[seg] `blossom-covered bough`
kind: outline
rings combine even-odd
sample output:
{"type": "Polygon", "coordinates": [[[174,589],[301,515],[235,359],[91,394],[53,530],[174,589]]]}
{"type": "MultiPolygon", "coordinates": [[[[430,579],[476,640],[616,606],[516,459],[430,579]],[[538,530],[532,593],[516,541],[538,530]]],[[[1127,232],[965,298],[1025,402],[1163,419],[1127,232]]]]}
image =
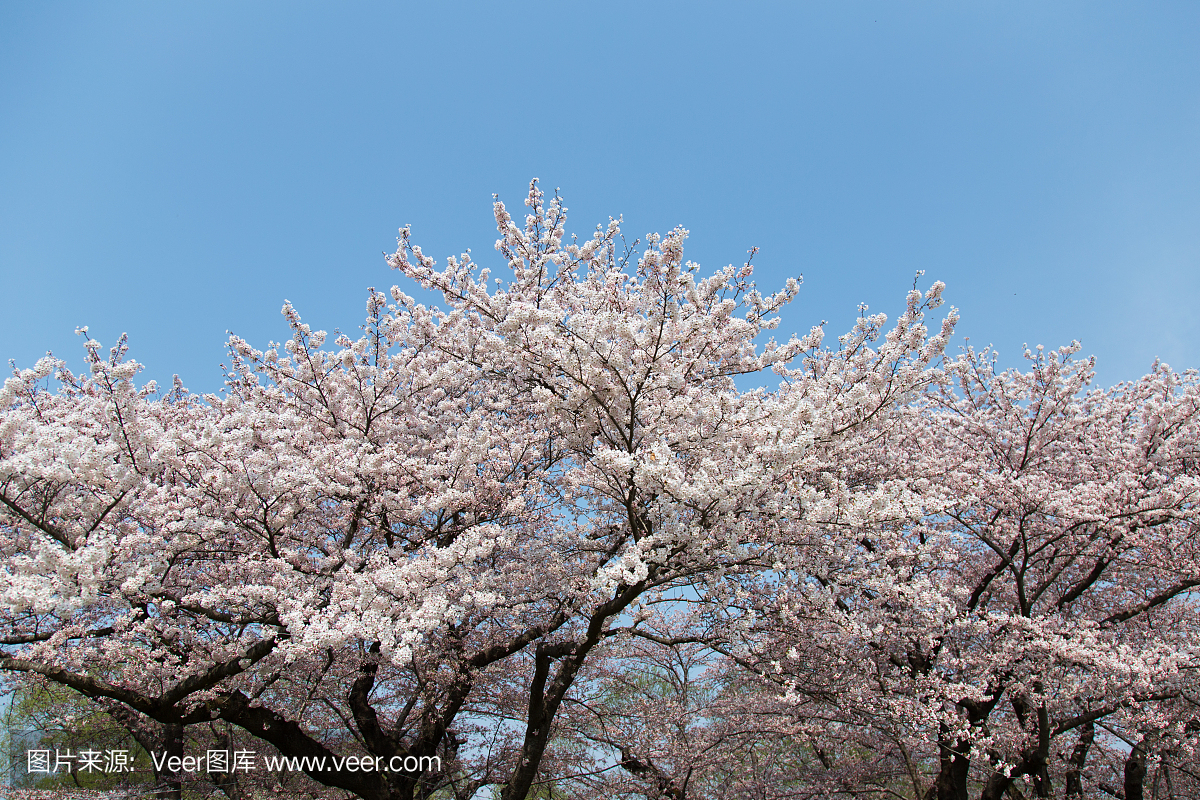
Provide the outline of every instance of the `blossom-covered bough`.
{"type": "MultiPolygon", "coordinates": [[[[313,331],[286,305],[291,340],[261,350],[233,336],[224,393],[202,397],[140,385],[122,340],[107,356],[89,338],[87,375],[49,357],[6,381],[0,401],[0,664],[11,677],[54,681],[93,699],[145,742],[180,749],[184,731],[227,724],[298,763],[317,782],[373,800],[476,795],[492,786],[504,800],[522,800],[554,781],[580,796],[728,797],[893,789],[879,770],[907,762],[908,795],[987,774],[1048,781],[1051,743],[1103,725],[1092,751],[1117,752],[1105,736],[1129,738],[1153,755],[1184,746],[1193,731],[1185,710],[1165,721],[1146,709],[1184,708],[1195,631],[1183,621],[1196,570],[1190,548],[1195,497],[1195,382],[1163,371],[1111,395],[1081,397],[1069,365],[1047,384],[1057,404],[1032,413],[1031,377],[991,374],[977,357],[943,364],[954,312],[930,335],[924,320],[943,290],[912,291],[896,324],[867,315],[831,349],[818,328],[782,341],[767,338],[798,282],[765,296],[753,287],[749,262],[705,277],[683,257],[684,229],[626,249],[615,221],[583,241],[565,238],[565,207],[531,184],[523,226],[496,202],[503,280],[465,254],[439,267],[402,233],[390,265],[443,300],[426,308],[398,288],[370,293],[361,337],[313,331]],[[771,371],[778,388],[740,390],[734,378],[771,371]]],[[[1074,780],[1104,780],[1086,747],[1074,780]]]]}

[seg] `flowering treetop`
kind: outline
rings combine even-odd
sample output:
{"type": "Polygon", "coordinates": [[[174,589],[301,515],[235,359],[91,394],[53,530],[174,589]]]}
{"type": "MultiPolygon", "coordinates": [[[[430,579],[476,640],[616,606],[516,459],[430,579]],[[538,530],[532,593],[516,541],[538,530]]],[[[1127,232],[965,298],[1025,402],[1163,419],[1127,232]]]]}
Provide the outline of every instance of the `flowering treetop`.
{"type": "Polygon", "coordinates": [[[684,229],[649,238],[641,253],[623,249],[615,221],[582,243],[564,238],[565,207],[531,183],[524,226],[495,204],[504,280],[464,255],[439,267],[402,232],[391,266],[444,298],[445,308],[424,307],[398,288],[369,292],[364,330],[356,339],[313,330],[287,305],[290,340],[261,349],[232,336],[225,394],[195,397],[177,383],[170,391],[139,385],[123,340],[106,356],[88,339],[88,373],[77,376],[51,356],[8,379],[0,396],[0,666],[14,674],[42,675],[144,722],[185,726],[223,718],[287,754],[317,756],[357,750],[381,757],[440,755],[454,768],[438,775],[422,769],[389,774],[313,768],[315,780],[371,798],[425,797],[444,786],[467,798],[483,785],[498,785],[507,800],[525,798],[547,754],[558,708],[608,646],[652,627],[656,604],[681,592],[721,605],[737,592],[724,577],[778,569],[817,573],[830,552],[828,530],[856,531],[913,517],[921,500],[901,479],[863,482],[853,476],[879,460],[867,445],[940,373],[935,367],[954,325],[953,311],[931,337],[923,315],[940,303],[941,285],[910,293],[905,311],[890,330],[883,315],[865,316],[834,348],[824,347],[821,327],[783,341],[759,339],[778,326],[777,312],[799,291],[796,280],[766,296],[753,287],[749,263],[704,277],[683,256],[684,229]],[[774,370],[778,389],[740,391],[735,376],[774,370]]]}

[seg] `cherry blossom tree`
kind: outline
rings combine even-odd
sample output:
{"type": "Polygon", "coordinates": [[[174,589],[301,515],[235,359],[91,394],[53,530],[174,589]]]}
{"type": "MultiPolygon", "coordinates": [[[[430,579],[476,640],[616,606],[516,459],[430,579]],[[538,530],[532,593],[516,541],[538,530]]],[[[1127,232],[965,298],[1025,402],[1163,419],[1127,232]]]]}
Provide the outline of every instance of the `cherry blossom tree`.
{"type": "MultiPolygon", "coordinates": [[[[123,339],[106,355],[88,338],[88,371],[78,376],[52,356],[5,381],[0,404],[0,667],[63,684],[137,722],[179,730],[223,720],[276,749],[318,782],[374,800],[428,797],[438,791],[465,799],[492,785],[505,800],[529,797],[554,761],[560,710],[604,676],[590,667],[606,663],[680,597],[702,599],[709,609],[733,608],[736,588],[771,570],[821,574],[831,554],[830,525],[869,528],[911,518],[915,495],[902,480],[848,481],[838,466],[874,458],[872,431],[905,409],[934,379],[955,315],[929,336],[924,313],[940,303],[941,285],[909,295],[907,308],[889,331],[882,316],[866,317],[833,348],[823,347],[820,327],[782,342],[767,338],[798,283],[766,296],[754,289],[749,263],[704,277],[683,256],[684,229],[625,248],[615,221],[583,241],[565,239],[565,208],[557,196],[547,201],[534,182],[524,226],[496,203],[503,281],[465,254],[439,267],[402,233],[391,266],[444,298],[445,308],[424,307],[399,289],[370,292],[360,337],[314,331],[286,304],[291,339],[259,349],[233,336],[224,393],[196,397],[180,386],[139,385],[123,339]],[[776,390],[738,390],[735,377],[772,370],[779,376],[776,390]]],[[[640,774],[632,750],[624,771],[640,774]]]]}
{"type": "Polygon", "coordinates": [[[1148,766],[1182,777],[1194,772],[1197,648],[1195,589],[1200,583],[1197,500],[1200,495],[1200,380],[1159,365],[1145,378],[1104,391],[1088,390],[1093,363],[1075,358],[1077,344],[1054,353],[1030,352],[1028,371],[997,371],[991,353],[968,351],[946,370],[951,378],[878,431],[874,462],[864,457],[845,479],[870,484],[901,478],[920,499],[920,514],[901,524],[847,523],[858,546],[827,562],[826,571],[756,576],[737,609],[747,622],[744,650],[734,655],[760,678],[759,709],[793,705],[792,719],[819,753],[831,754],[825,785],[857,790],[869,786],[906,796],[951,800],[1013,796],[1142,796],[1148,766]],[[907,774],[911,788],[904,792],[894,781],[907,774]]]}

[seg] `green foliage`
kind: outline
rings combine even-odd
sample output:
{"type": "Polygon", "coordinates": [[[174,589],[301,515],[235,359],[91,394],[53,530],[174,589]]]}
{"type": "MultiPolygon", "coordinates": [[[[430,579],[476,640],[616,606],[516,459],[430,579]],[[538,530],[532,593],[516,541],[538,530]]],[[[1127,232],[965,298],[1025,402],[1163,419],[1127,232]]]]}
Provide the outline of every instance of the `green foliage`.
{"type": "Polygon", "coordinates": [[[67,688],[46,682],[30,681],[15,687],[8,696],[0,728],[0,751],[7,784],[15,787],[38,789],[61,789],[72,788],[102,790],[154,783],[149,756],[132,737],[97,705],[67,688]],[[29,771],[29,754],[31,750],[49,751],[49,765],[55,772],[29,771]],[[113,770],[113,753],[128,753],[130,771],[113,770]],[[95,753],[96,767],[81,770],[76,768],[83,751],[95,753]]]}

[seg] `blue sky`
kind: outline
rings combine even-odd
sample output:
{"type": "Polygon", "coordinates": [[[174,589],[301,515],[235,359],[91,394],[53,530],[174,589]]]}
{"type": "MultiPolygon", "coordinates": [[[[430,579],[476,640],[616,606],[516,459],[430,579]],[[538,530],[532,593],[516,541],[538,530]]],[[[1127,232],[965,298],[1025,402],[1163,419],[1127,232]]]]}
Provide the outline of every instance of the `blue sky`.
{"type": "Polygon", "coordinates": [[[107,345],[126,330],[135,356],[160,383],[177,372],[194,391],[218,390],[226,330],[261,345],[288,333],[278,309],[289,298],[313,328],[353,330],[362,319],[367,287],[396,284],[380,253],[394,249],[396,227],[411,223],[414,240],[440,259],[469,247],[485,263],[495,262],[492,193],[519,208],[529,178],[563,190],[574,230],[587,236],[597,223],[623,213],[631,237],[683,225],[692,231],[686,256],[713,270],[758,247],[758,285],[767,290],[802,272],[806,282],[781,329],[802,331],[825,318],[833,335],[849,326],[861,301],[894,317],[917,269],[948,284],[947,299],[961,310],[958,343],[995,344],[1005,363],[1015,363],[1024,343],[1056,346],[1077,338],[1097,357],[1101,384],[1136,378],[1159,356],[1179,370],[1200,363],[1200,3],[1023,2],[310,4],[300,3],[8,3],[0,10],[0,356],[27,367],[48,349],[81,363],[80,325],[107,345]]]}

